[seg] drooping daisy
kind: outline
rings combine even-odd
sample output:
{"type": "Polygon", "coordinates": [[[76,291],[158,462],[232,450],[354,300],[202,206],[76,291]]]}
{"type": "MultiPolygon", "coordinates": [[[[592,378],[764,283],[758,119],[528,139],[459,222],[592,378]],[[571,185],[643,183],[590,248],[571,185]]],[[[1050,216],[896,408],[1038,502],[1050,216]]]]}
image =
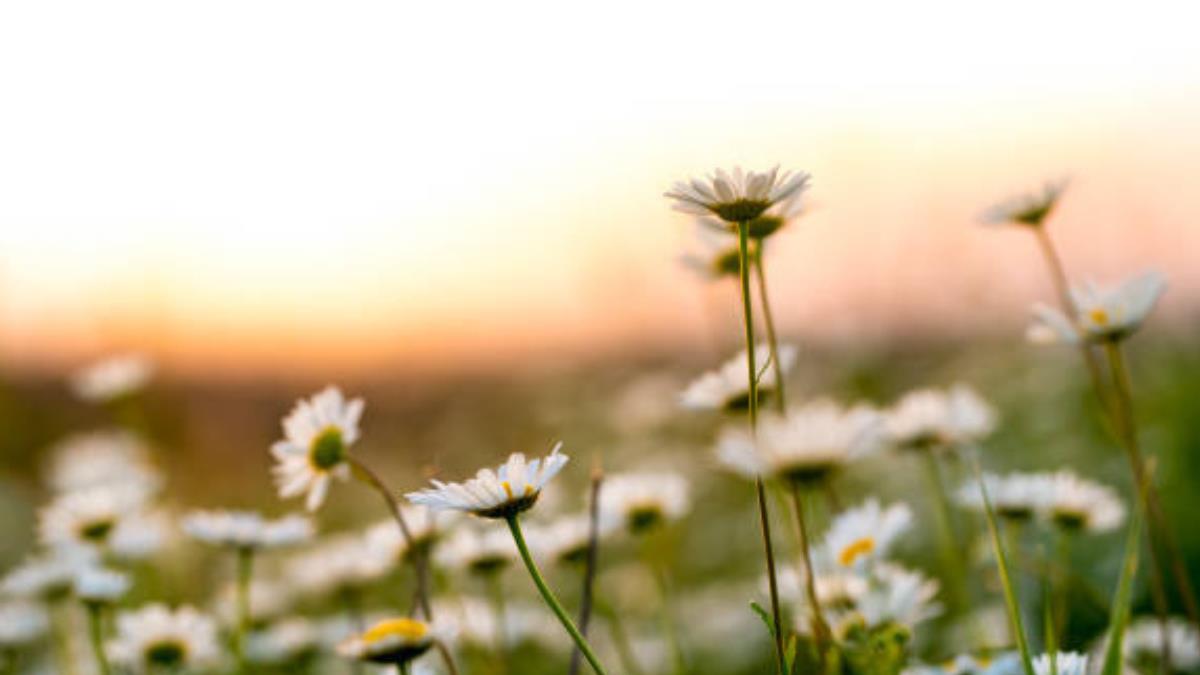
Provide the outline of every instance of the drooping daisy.
{"type": "Polygon", "coordinates": [[[285,516],[277,519],[269,519],[256,512],[242,511],[193,511],[184,517],[182,524],[184,532],[198,541],[227,548],[247,551],[288,547],[303,543],[311,539],[314,532],[313,524],[307,517],[296,515],[285,516]]]}
{"type": "Polygon", "coordinates": [[[273,444],[271,451],[277,462],[273,469],[281,498],[289,498],[307,493],[306,504],[309,511],[314,511],[322,505],[333,477],[343,480],[349,478],[348,450],[359,437],[359,421],[365,404],[361,398],[347,401],[338,388],[329,386],[308,400],[300,400],[283,421],[284,439],[273,444]]]}
{"type": "Polygon", "coordinates": [[[381,579],[394,568],[395,562],[377,554],[367,547],[361,536],[343,534],[324,541],[312,549],[304,551],[289,560],[286,567],[286,576],[298,591],[308,594],[327,594],[349,589],[359,589],[381,579]]]}
{"type": "MultiPolygon", "coordinates": [[[[1050,490],[1050,479],[1048,475],[1036,473],[1010,473],[1003,476],[989,473],[984,473],[982,487],[986,488],[987,496],[997,516],[1013,522],[1028,522],[1039,514],[1039,509],[1045,501],[1050,490]]],[[[983,493],[979,481],[970,481],[961,487],[957,495],[957,500],[962,506],[982,512],[984,508],[983,493]]]]}
{"type": "Polygon", "coordinates": [[[1166,288],[1166,278],[1156,271],[1148,271],[1111,286],[1101,286],[1089,283],[1073,287],[1070,292],[1075,315],[1069,317],[1058,309],[1039,303],[1033,307],[1033,321],[1026,334],[1032,342],[1045,343],[1116,342],[1129,337],[1142,325],[1166,288]]]}
{"type": "Polygon", "coordinates": [[[859,506],[843,512],[836,517],[826,535],[820,554],[832,569],[867,569],[876,561],[883,559],[897,539],[912,525],[912,511],[903,502],[883,507],[877,499],[871,498],[859,506]]]}
{"type": "Polygon", "coordinates": [[[976,441],[990,434],[995,426],[995,413],[990,405],[966,385],[956,385],[946,391],[930,389],[912,391],[905,395],[885,414],[884,423],[885,433],[892,444],[902,449],[947,449],[976,441]]]}
{"type": "MultiPolygon", "coordinates": [[[[680,403],[685,409],[704,410],[742,411],[748,409],[749,397],[748,369],[747,364],[748,352],[744,350],[722,365],[718,370],[705,373],[688,385],[680,397],[680,403]]],[[[776,386],[776,369],[770,366],[762,372],[758,387],[760,403],[770,399],[776,386]]],[[[780,345],[778,351],[781,366],[779,370],[785,373],[791,368],[796,358],[796,348],[791,345],[780,345]]],[[[762,367],[770,361],[770,348],[765,344],[759,344],[755,350],[756,363],[762,367]]]]}
{"type": "Polygon", "coordinates": [[[385,619],[376,623],[364,632],[345,641],[339,645],[338,651],[341,655],[361,661],[390,665],[406,665],[429,650],[437,640],[437,633],[431,625],[420,620],[404,617],[385,619]]]}
{"type": "Polygon", "coordinates": [[[1053,210],[1068,185],[1068,181],[1063,179],[1045,183],[1040,192],[1019,195],[1008,199],[988,209],[982,214],[981,219],[985,224],[1013,224],[1034,227],[1040,227],[1053,210]]]}
{"type": "Polygon", "coordinates": [[[1055,673],[1059,675],[1088,675],[1088,656],[1077,652],[1059,652],[1055,655],[1047,654],[1041,654],[1033,659],[1033,667],[1036,675],[1051,675],[1055,673]],[[1054,658],[1054,663],[1050,660],[1054,658]]]}
{"type": "Polygon", "coordinates": [[[246,646],[246,659],[253,663],[279,665],[298,665],[307,662],[316,656],[321,646],[317,627],[307,619],[294,617],[279,622],[249,635],[246,646]]]}
{"type": "Polygon", "coordinates": [[[719,168],[705,180],[693,179],[687,182],[678,182],[664,195],[675,202],[674,209],[701,216],[713,215],[730,224],[747,223],[760,217],[773,206],[793,197],[806,188],[810,179],[809,174],[803,172],[793,173],[786,171],[780,174],[778,166],[766,172],[745,172],[738,166],[730,173],[719,168]]]}
{"type": "Polygon", "coordinates": [[[600,502],[601,518],[615,527],[622,527],[634,534],[642,534],[666,523],[682,518],[690,508],[689,486],[687,480],[679,474],[668,472],[646,472],[613,475],[605,479],[600,491],[600,502]]]}
{"type": "Polygon", "coordinates": [[[1120,496],[1110,487],[1081,478],[1068,470],[1061,470],[1049,476],[1040,506],[1047,518],[1056,525],[1067,530],[1082,530],[1092,532],[1107,532],[1116,529],[1124,522],[1126,511],[1120,496]]]}
{"type": "Polygon", "coordinates": [[[117,618],[117,636],[109,645],[109,654],[114,662],[122,665],[136,673],[183,672],[200,669],[212,665],[220,656],[216,625],[210,618],[194,609],[186,606],[173,610],[162,604],[151,604],[136,611],[120,614],[117,618]]]}
{"type": "Polygon", "coordinates": [[[882,429],[882,417],[873,410],[861,406],[846,410],[831,401],[821,400],[788,411],[786,416],[768,415],[760,419],[756,437],[742,427],[728,427],[721,432],[717,445],[717,456],[723,464],[745,476],[772,476],[800,484],[812,484],[821,481],[845,463],[868,454],[878,446],[882,429]]]}
{"type": "Polygon", "coordinates": [[[1178,673],[1196,672],[1200,668],[1200,634],[1192,624],[1180,617],[1168,617],[1165,634],[1159,619],[1152,617],[1144,617],[1131,622],[1125,633],[1122,648],[1125,664],[1141,675],[1149,675],[1163,671],[1178,673]],[[1169,668],[1158,668],[1162,657],[1164,634],[1169,644],[1169,668]]]}
{"type": "Polygon", "coordinates": [[[453,535],[441,546],[436,550],[435,559],[439,564],[452,569],[462,569],[474,574],[487,575],[496,573],[506,569],[517,560],[518,552],[512,539],[506,530],[463,526],[457,529],[453,535]]]}
{"type": "Polygon", "coordinates": [[[31,602],[18,600],[0,604],[0,648],[10,650],[29,644],[39,639],[47,632],[49,625],[48,616],[44,608],[37,604],[31,602]]]}
{"type": "Polygon", "coordinates": [[[136,513],[145,503],[146,494],[138,488],[127,486],[100,486],[61,495],[39,513],[39,537],[42,543],[49,547],[78,546],[104,549],[124,518],[136,513]]]}
{"type": "Polygon", "coordinates": [[[124,431],[102,431],[70,436],[57,443],[50,451],[51,459],[47,468],[47,482],[54,491],[60,493],[74,492],[96,487],[130,485],[141,488],[148,496],[156,492],[162,484],[161,474],[151,463],[148,449],[135,435],[124,431]]]}
{"type": "Polygon", "coordinates": [[[445,483],[433,479],[434,488],[408,493],[407,500],[437,510],[459,510],[484,518],[502,519],[511,518],[533,506],[546,485],[565,465],[569,458],[559,452],[562,442],[555,445],[547,457],[529,462],[522,453],[513,453],[504,464],[494,471],[489,468],[479,470],[475,477],[462,483],[445,483]]]}
{"type": "Polygon", "coordinates": [[[74,580],[74,592],[77,598],[85,603],[98,605],[113,604],[126,594],[133,584],[129,576],[121,572],[94,566],[87,566],[78,571],[74,580]]]}
{"type": "Polygon", "coordinates": [[[75,394],[85,401],[102,402],[109,401],[129,395],[143,388],[153,374],[153,363],[141,354],[126,354],[107,358],[89,365],[76,372],[71,379],[71,387],[75,394]]]}
{"type": "Polygon", "coordinates": [[[939,588],[939,582],[929,578],[919,572],[888,563],[882,563],[872,570],[872,579],[866,592],[858,598],[856,609],[870,627],[893,622],[912,629],[918,624],[938,616],[943,608],[935,601],[939,588]]]}

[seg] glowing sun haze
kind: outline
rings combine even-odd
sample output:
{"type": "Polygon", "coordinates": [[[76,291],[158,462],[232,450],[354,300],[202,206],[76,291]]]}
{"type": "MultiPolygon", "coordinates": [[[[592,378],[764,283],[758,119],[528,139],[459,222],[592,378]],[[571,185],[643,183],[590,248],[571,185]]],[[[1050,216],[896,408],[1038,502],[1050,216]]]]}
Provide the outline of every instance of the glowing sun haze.
{"type": "Polygon", "coordinates": [[[388,359],[479,362],[540,349],[575,351],[636,345],[651,340],[693,342],[726,307],[675,263],[692,236],[691,224],[660,196],[672,181],[719,166],[780,164],[813,172],[812,215],[777,244],[771,273],[782,322],[790,334],[865,336],[937,326],[1018,330],[1028,301],[1048,291],[1029,238],[973,224],[979,211],[1001,197],[1065,174],[1075,180],[1051,226],[1074,271],[1107,278],[1153,264],[1170,274],[1174,307],[1192,306],[1199,285],[1200,199],[1189,178],[1200,173],[1200,54],[1191,4],[1063,2],[754,3],[640,2],[573,3],[235,2],[6,3],[0,7],[0,343],[5,364],[62,363],[109,348],[139,346],[183,367],[312,368],[366,366],[388,359]]]}

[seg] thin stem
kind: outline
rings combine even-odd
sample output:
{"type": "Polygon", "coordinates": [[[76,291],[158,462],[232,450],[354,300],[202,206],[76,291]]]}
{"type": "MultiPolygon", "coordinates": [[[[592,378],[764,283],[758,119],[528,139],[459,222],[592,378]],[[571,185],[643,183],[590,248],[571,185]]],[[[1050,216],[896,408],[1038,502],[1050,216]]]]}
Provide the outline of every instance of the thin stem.
{"type": "Polygon", "coordinates": [[[666,638],[674,669],[675,675],[680,675],[685,672],[685,660],[676,624],[674,620],[673,611],[669,581],[665,567],[661,562],[647,560],[646,564],[650,569],[658,588],[661,602],[660,617],[663,633],[666,638]]]}
{"type": "Polygon", "coordinates": [[[103,642],[103,606],[98,603],[86,603],[88,618],[89,636],[98,673],[102,675],[110,675],[111,669],[106,654],[103,642]]]}
{"type": "Polygon", "coordinates": [[[1070,584],[1069,571],[1072,567],[1071,562],[1070,532],[1063,528],[1058,528],[1056,535],[1057,540],[1056,553],[1060,567],[1057,574],[1047,575],[1057,577],[1055,581],[1057,588],[1055,593],[1057,609],[1054,614],[1054,632],[1057,637],[1057,644],[1066,646],[1067,631],[1069,626],[1070,592],[1070,584]]]}
{"type": "Polygon", "coordinates": [[[543,598],[582,653],[597,675],[608,675],[587,640],[578,630],[543,578],[531,555],[519,524],[518,518],[516,514],[505,518],[522,559],[533,581],[543,598]]]}
{"type": "MultiPolygon", "coordinates": [[[[587,637],[594,600],[595,577],[598,565],[600,498],[600,491],[603,480],[603,473],[598,460],[593,467],[590,484],[589,501],[589,524],[588,545],[584,565],[579,613],[577,621],[581,635],[587,637]]],[[[581,665],[582,653],[577,649],[573,649],[569,664],[568,675],[577,675],[581,665]]]]}
{"type": "Polygon", "coordinates": [[[69,608],[66,603],[60,601],[52,608],[51,627],[52,633],[51,637],[56,661],[58,662],[60,672],[66,675],[76,675],[78,670],[74,654],[74,649],[71,638],[69,608]]]}
{"type": "Polygon", "coordinates": [[[599,602],[595,605],[597,612],[605,618],[613,644],[623,671],[629,675],[643,675],[644,672],[638,663],[629,642],[629,639],[618,613],[605,603],[599,602]]]}
{"type": "Polygon", "coordinates": [[[817,644],[818,654],[818,659],[821,664],[821,673],[825,670],[824,665],[826,646],[830,636],[828,625],[824,617],[815,586],[815,573],[810,554],[809,536],[802,495],[798,484],[793,481],[790,485],[798,527],[800,558],[805,579],[805,590],[812,613],[812,629],[814,638],[817,644]]]}
{"type": "Polygon", "coordinates": [[[929,489],[934,499],[935,519],[937,523],[941,555],[951,589],[951,599],[957,607],[962,607],[966,600],[966,587],[965,574],[962,568],[962,558],[959,552],[959,544],[954,529],[949,499],[941,475],[937,459],[932,450],[922,450],[924,466],[929,489]]]}
{"type": "Polygon", "coordinates": [[[236,553],[237,559],[236,587],[237,599],[237,619],[236,632],[234,638],[234,649],[239,673],[247,673],[247,667],[245,651],[246,645],[246,637],[251,619],[250,592],[253,566],[254,551],[249,548],[239,548],[236,553]]]}
{"type": "Polygon", "coordinates": [[[782,414],[786,409],[786,404],[784,374],[784,368],[779,355],[779,345],[768,293],[763,258],[764,240],[758,240],[755,247],[753,259],[764,323],[766,329],[770,356],[775,377],[774,401],[777,411],[782,414]]]}
{"type": "Polygon", "coordinates": [[[500,582],[500,570],[490,571],[485,576],[485,580],[493,607],[496,629],[494,648],[497,652],[499,669],[501,673],[508,673],[510,669],[507,639],[507,616],[505,599],[503,589],[500,582]]]}
{"type": "MultiPolygon", "coordinates": [[[[756,365],[756,346],[750,285],[749,236],[749,222],[738,223],[739,246],[739,272],[748,369],[748,403],[751,431],[756,434],[758,413],[758,375],[756,365]]],[[[778,591],[778,585],[765,488],[762,478],[757,477],[756,488],[760,525],[767,568],[773,625],[777,670],[779,675],[785,675],[786,668],[782,622],[778,591]]]]}

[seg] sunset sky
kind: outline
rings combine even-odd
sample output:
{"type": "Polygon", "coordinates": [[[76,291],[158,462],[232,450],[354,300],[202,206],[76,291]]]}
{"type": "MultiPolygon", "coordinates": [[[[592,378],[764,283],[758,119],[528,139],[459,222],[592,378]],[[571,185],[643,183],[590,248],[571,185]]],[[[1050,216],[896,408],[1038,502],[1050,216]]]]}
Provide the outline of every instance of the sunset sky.
{"type": "Polygon", "coordinates": [[[110,349],[139,348],[183,369],[361,367],[404,358],[428,363],[475,362],[548,350],[573,353],[692,338],[710,329],[724,288],[706,289],[675,262],[692,240],[692,225],[660,196],[672,181],[719,166],[788,167],[813,172],[812,215],[780,239],[769,262],[781,322],[790,335],[865,338],[936,327],[1019,331],[1028,302],[1047,293],[1033,243],[1021,232],[980,227],[975,216],[994,200],[1066,175],[1073,185],[1052,226],[1073,271],[1106,280],[1153,265],[1171,276],[1168,307],[1179,315],[1200,297],[1200,48],[1189,3],[1003,2],[812,3],[568,2],[438,3],[372,2],[154,2],[12,2],[0,10],[0,365],[57,367],[110,349]]]}

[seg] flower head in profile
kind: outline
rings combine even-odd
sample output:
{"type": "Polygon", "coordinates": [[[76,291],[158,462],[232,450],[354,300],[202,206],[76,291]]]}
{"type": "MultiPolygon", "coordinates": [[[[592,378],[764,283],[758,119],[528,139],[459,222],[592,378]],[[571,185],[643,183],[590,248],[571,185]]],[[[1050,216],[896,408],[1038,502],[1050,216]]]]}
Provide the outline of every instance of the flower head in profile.
{"type": "MultiPolygon", "coordinates": [[[[808,205],[803,196],[806,192],[807,185],[788,198],[776,203],[756,218],[748,222],[748,234],[750,238],[761,241],[780,231],[806,213],[808,205]]],[[[729,235],[737,232],[719,218],[711,216],[700,216],[697,222],[701,228],[724,234],[724,242],[731,242],[729,235]]],[[[731,243],[735,257],[738,252],[736,238],[731,243]]],[[[737,273],[736,266],[733,273],[737,273]]]]}
{"type": "Polygon", "coordinates": [[[768,415],[759,420],[757,438],[742,427],[729,427],[723,430],[718,439],[717,455],[723,464],[744,475],[751,476],[772,476],[800,484],[812,484],[822,481],[845,463],[868,454],[879,446],[882,421],[877,412],[861,406],[846,410],[830,400],[819,400],[801,407],[790,409],[786,416],[768,415]]]}
{"type": "Polygon", "coordinates": [[[730,224],[748,223],[760,217],[773,206],[791,198],[807,187],[810,177],[806,172],[780,172],[777,166],[766,172],[743,171],[740,167],[735,167],[731,173],[719,168],[704,180],[698,179],[678,182],[664,196],[675,201],[675,210],[698,215],[713,215],[730,224]]]}
{"type": "Polygon", "coordinates": [[[438,512],[424,506],[410,504],[401,506],[402,515],[409,529],[411,544],[399,529],[395,520],[389,519],[379,522],[368,528],[365,534],[366,545],[376,554],[400,562],[405,560],[414,548],[423,551],[430,551],[445,533],[457,514],[444,512],[438,512]]]}
{"type": "Polygon", "coordinates": [[[305,516],[292,515],[270,520],[255,512],[243,511],[193,511],[184,517],[182,524],[184,532],[193,538],[204,543],[239,550],[253,550],[283,548],[303,543],[312,538],[314,531],[313,523],[305,516]]]}
{"type": "Polygon", "coordinates": [[[74,594],[82,601],[89,604],[102,605],[115,603],[126,594],[132,585],[131,579],[124,573],[96,566],[87,566],[78,571],[74,580],[74,594]]]}
{"type": "Polygon", "coordinates": [[[396,561],[379,554],[367,546],[363,536],[349,533],[331,537],[289,559],[284,573],[293,587],[306,594],[319,595],[360,589],[379,580],[394,569],[396,561]]]}
{"type": "Polygon", "coordinates": [[[1041,513],[1040,508],[1045,501],[1050,488],[1050,478],[1047,474],[1018,472],[1004,475],[985,473],[982,477],[982,483],[976,480],[970,481],[961,487],[957,494],[957,500],[960,505],[981,512],[985,509],[984,489],[995,513],[999,517],[1012,522],[1028,522],[1041,513]]]}
{"type": "Polygon", "coordinates": [[[173,610],[162,604],[154,604],[117,616],[117,636],[109,645],[109,653],[113,661],[136,673],[180,672],[200,669],[211,665],[219,659],[221,653],[218,641],[216,624],[210,617],[190,607],[183,607],[173,610]]]}
{"type": "Polygon", "coordinates": [[[736,241],[731,241],[724,229],[719,233],[701,223],[697,228],[698,247],[682,255],[679,260],[683,266],[699,275],[702,279],[713,280],[724,278],[737,278],[740,272],[740,254],[736,241]]]}
{"type": "Polygon", "coordinates": [[[27,645],[41,638],[49,629],[49,618],[44,608],[38,604],[22,600],[0,603],[0,648],[11,650],[27,645]]]}
{"type": "Polygon", "coordinates": [[[883,559],[897,539],[912,525],[912,511],[902,502],[884,508],[877,499],[871,498],[859,506],[845,511],[837,516],[827,532],[821,553],[824,560],[832,569],[868,569],[873,562],[883,559]]]}
{"type": "Polygon", "coordinates": [[[346,400],[339,389],[331,386],[314,395],[311,399],[299,401],[283,421],[284,439],[273,444],[271,451],[277,462],[273,470],[281,497],[288,498],[307,493],[306,505],[309,511],[314,511],[322,505],[333,477],[344,480],[349,477],[348,451],[359,435],[358,425],[364,404],[362,399],[346,400]]]}
{"type": "Polygon", "coordinates": [[[872,572],[872,581],[857,603],[857,613],[862,616],[868,626],[875,626],[891,622],[913,629],[916,625],[939,615],[943,609],[936,599],[940,583],[919,572],[888,563],[881,563],[872,572]]]}
{"type": "Polygon", "coordinates": [[[506,530],[490,529],[464,525],[460,527],[436,550],[435,559],[439,564],[447,568],[464,570],[470,573],[485,576],[503,571],[517,560],[518,551],[512,539],[506,530]]]}
{"type": "MultiPolygon", "coordinates": [[[[747,410],[749,405],[748,352],[744,350],[722,365],[718,370],[707,372],[689,384],[680,397],[680,403],[685,409],[698,410],[719,410],[737,412],[747,410]]],[[[776,386],[775,367],[767,366],[770,356],[770,348],[765,344],[759,344],[755,351],[756,363],[764,368],[760,378],[758,391],[760,402],[770,399],[776,386]]],[[[778,351],[782,373],[786,373],[795,362],[797,351],[793,345],[780,345],[778,351]]]]}
{"type": "Polygon", "coordinates": [[[76,576],[80,571],[95,564],[96,554],[94,550],[76,547],[58,547],[50,553],[31,558],[9,571],[0,582],[0,593],[12,597],[51,603],[66,597],[72,592],[76,576]]]}
{"type": "Polygon", "coordinates": [[[73,391],[82,400],[95,402],[105,402],[124,397],[137,392],[148,382],[154,371],[152,362],[144,356],[136,354],[127,354],[110,357],[93,363],[81,369],[72,376],[70,384],[73,391]]]}
{"type": "Polygon", "coordinates": [[[990,434],[995,426],[996,416],[992,407],[970,388],[964,385],[956,385],[948,390],[925,389],[909,392],[885,413],[884,428],[887,438],[894,446],[905,449],[949,449],[974,442],[990,434]]]}
{"type": "Polygon", "coordinates": [[[277,665],[298,665],[316,656],[321,646],[317,627],[311,621],[298,617],[293,617],[273,624],[248,636],[246,647],[246,659],[253,663],[277,665]]]}
{"type": "Polygon", "coordinates": [[[623,527],[633,534],[642,534],[686,515],[690,506],[689,486],[687,480],[679,474],[666,471],[620,474],[607,477],[601,486],[600,499],[601,519],[609,524],[605,527],[623,527]]]}
{"type": "Polygon", "coordinates": [[[1070,292],[1075,316],[1068,316],[1059,310],[1041,303],[1036,304],[1033,309],[1033,322],[1027,331],[1028,340],[1038,343],[1061,343],[1076,344],[1083,342],[1095,343],[1120,341],[1127,338],[1137,331],[1153,309],[1166,287],[1166,277],[1155,271],[1148,271],[1112,286],[1101,286],[1089,283],[1073,287],[1070,292]]]}
{"type": "Polygon", "coordinates": [[[981,217],[983,223],[992,225],[1013,224],[1031,227],[1041,227],[1046,219],[1051,214],[1068,185],[1068,181],[1064,179],[1047,182],[1040,191],[1012,197],[986,210],[981,217]]]}
{"type": "Polygon", "coordinates": [[[546,484],[564,467],[569,458],[560,452],[561,442],[555,445],[547,458],[530,461],[521,453],[513,453],[496,471],[489,468],[479,470],[475,477],[462,483],[446,483],[436,480],[431,481],[435,487],[407,494],[408,500],[415,504],[423,505],[435,510],[456,510],[487,518],[503,519],[512,517],[532,507],[536,502],[546,484]]]}
{"type": "Polygon", "coordinates": [[[1044,516],[1055,525],[1069,531],[1107,532],[1116,529],[1124,522],[1126,510],[1119,494],[1111,487],[1082,478],[1068,470],[1061,470],[1048,476],[1045,491],[1039,504],[1044,516]]]}
{"type": "Polygon", "coordinates": [[[1033,667],[1036,675],[1088,675],[1088,656],[1075,652],[1058,652],[1054,654],[1041,654],[1033,659],[1033,667]]]}
{"type": "MultiPolygon", "coordinates": [[[[531,532],[529,536],[541,556],[550,561],[566,565],[582,564],[586,559],[591,539],[591,519],[586,512],[562,516],[531,532]]],[[[596,534],[598,539],[602,539],[613,532],[615,524],[611,519],[598,518],[596,534]]]]}
{"type": "Polygon", "coordinates": [[[365,631],[352,637],[341,643],[338,647],[339,654],[356,660],[379,664],[398,665],[406,664],[420,656],[430,649],[437,639],[437,633],[431,625],[416,619],[404,617],[397,617],[377,622],[365,631]]]}

